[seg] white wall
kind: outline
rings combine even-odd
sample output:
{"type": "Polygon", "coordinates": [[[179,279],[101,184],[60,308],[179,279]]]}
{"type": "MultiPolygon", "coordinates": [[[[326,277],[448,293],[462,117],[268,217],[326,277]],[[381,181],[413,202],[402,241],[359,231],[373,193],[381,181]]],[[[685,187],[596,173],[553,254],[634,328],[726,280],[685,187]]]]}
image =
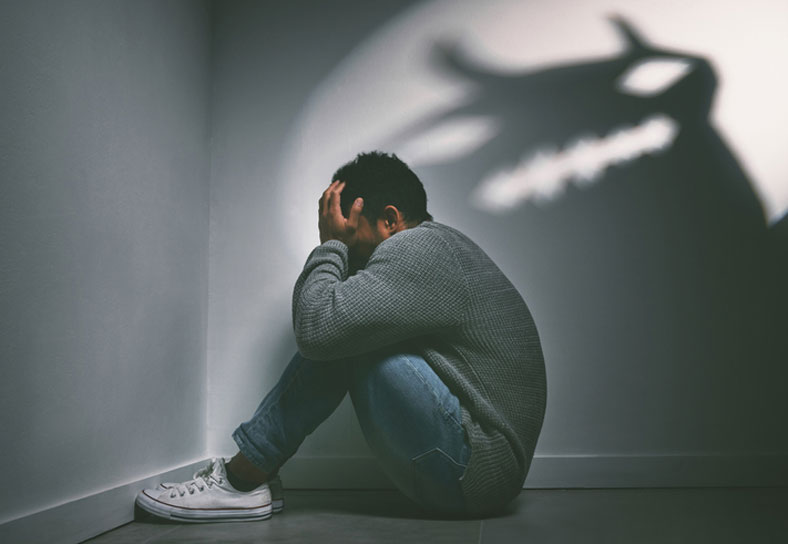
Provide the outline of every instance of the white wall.
{"type": "Polygon", "coordinates": [[[210,3],[189,1],[80,1],[60,2],[20,0],[0,3],[0,273],[0,369],[0,425],[3,437],[0,460],[5,480],[0,491],[0,521],[8,520],[203,458],[205,451],[205,354],[207,290],[210,3]]]}
{"type": "MultiPolygon", "coordinates": [[[[761,456],[775,455],[784,460],[788,447],[781,423],[788,408],[782,385],[786,377],[779,344],[774,270],[760,250],[767,246],[765,225],[753,227],[750,188],[719,146],[705,119],[679,119],[706,136],[683,138],[668,154],[610,170],[594,187],[573,188],[548,205],[525,204],[509,217],[497,218],[471,207],[465,193],[473,180],[463,178],[480,163],[419,168],[435,219],[460,228],[490,253],[528,301],[542,336],[548,375],[548,407],[536,457],[582,461],[563,482],[686,484],[723,482],[730,467],[757,465],[761,456]],[[692,467],[715,466],[700,479],[653,476],[655,470],[668,474],[690,458],[692,467]],[[583,476],[589,459],[604,459],[596,479],[583,476]]],[[[545,56],[539,68],[615,55],[621,43],[606,18],[609,1],[567,6],[555,2],[489,3],[534,12],[539,18],[500,16],[486,3],[423,2],[415,5],[350,2],[272,7],[241,1],[217,3],[211,212],[208,442],[210,452],[235,452],[230,434],[274,384],[295,349],[290,320],[291,288],[310,249],[319,243],[315,203],[334,169],[354,154],[384,142],[384,129],[425,114],[421,106],[458,98],[451,76],[426,70],[424,44],[443,35],[465,37],[468,48],[493,38],[498,24],[503,70],[545,56]]],[[[291,464],[300,468],[289,476],[303,482],[311,458],[326,466],[369,455],[347,398],[333,416],[306,441],[291,464]]],[[[656,43],[717,60],[705,44],[713,37],[698,9],[684,18],[680,29],[649,2],[620,2],[618,7],[656,43]]],[[[521,103],[544,122],[544,132],[571,137],[572,123],[597,123],[606,132],[628,121],[609,96],[591,96],[588,107],[568,119],[550,99],[571,99],[572,88],[558,86],[521,103]]],[[[736,73],[724,73],[718,95],[728,100],[736,73]]],[[[731,6],[714,16],[744,21],[731,6]]],[[[491,63],[496,51],[471,51],[491,63]]],[[[534,472],[535,482],[559,481],[534,472]]],[[[744,100],[759,100],[745,85],[744,100]]],[[[504,97],[516,102],[516,89],[504,97]]],[[[738,482],[756,481],[744,474],[738,482]]],[[[751,13],[768,20],[768,12],[751,13]]]]}

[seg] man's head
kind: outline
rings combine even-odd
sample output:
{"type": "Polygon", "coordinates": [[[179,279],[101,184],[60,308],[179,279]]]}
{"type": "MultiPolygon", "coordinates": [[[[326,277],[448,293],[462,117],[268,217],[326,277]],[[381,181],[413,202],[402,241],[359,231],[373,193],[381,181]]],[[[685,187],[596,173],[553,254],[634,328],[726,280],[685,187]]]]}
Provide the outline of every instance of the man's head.
{"type": "Polygon", "coordinates": [[[409,167],[395,155],[375,151],[361,154],[337,170],[332,179],[346,182],[341,194],[340,207],[344,216],[349,217],[350,208],[357,197],[362,197],[364,202],[361,216],[359,220],[357,242],[350,252],[351,267],[355,269],[362,268],[377,245],[390,236],[402,230],[413,227],[425,220],[434,219],[426,210],[427,197],[421,181],[409,167]]]}

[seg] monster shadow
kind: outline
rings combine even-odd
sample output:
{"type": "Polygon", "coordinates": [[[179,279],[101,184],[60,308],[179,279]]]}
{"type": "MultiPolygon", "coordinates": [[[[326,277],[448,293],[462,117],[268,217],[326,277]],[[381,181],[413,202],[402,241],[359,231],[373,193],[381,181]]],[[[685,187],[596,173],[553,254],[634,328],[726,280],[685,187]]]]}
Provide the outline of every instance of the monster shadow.
{"type": "Polygon", "coordinates": [[[786,240],[769,232],[760,203],[738,161],[708,119],[718,79],[708,59],[648,44],[625,20],[614,18],[613,23],[626,43],[625,52],[613,58],[516,74],[496,72],[466,58],[455,44],[442,42],[435,47],[436,68],[473,86],[471,98],[459,106],[424,119],[391,137],[388,147],[397,150],[424,133],[453,120],[481,116],[495,121],[496,135],[463,156],[415,167],[418,174],[439,195],[429,207],[438,222],[448,215],[461,230],[472,231],[482,247],[494,248],[496,262],[528,288],[523,296],[542,311],[534,314],[560,333],[563,356],[584,362],[577,369],[575,394],[613,416],[622,409],[632,410],[633,433],[646,428],[655,448],[679,434],[700,448],[725,447],[733,426],[740,432],[736,439],[756,449],[758,443],[770,444],[774,421],[767,417],[757,421],[736,406],[740,399],[782,398],[775,374],[783,372],[785,276],[778,268],[777,245],[786,240]],[[678,80],[652,94],[623,92],[621,78],[637,65],[653,59],[678,60],[688,67],[678,80]],[[668,125],[659,149],[630,150],[625,158],[610,156],[614,141],[654,124],[654,118],[668,125]],[[594,399],[595,390],[618,371],[628,379],[619,384],[640,394],[641,406],[616,406],[613,399],[594,399]],[[543,149],[561,175],[546,176],[550,199],[528,190],[529,157],[538,156],[543,149]],[[478,205],[484,180],[515,174],[522,166],[527,173],[496,196],[505,214],[478,205]],[[580,143],[608,151],[602,159],[591,160],[591,175],[558,158],[579,155],[580,143]],[[671,431],[660,414],[665,388],[674,391],[671,431]],[[700,387],[709,403],[696,417],[678,417],[683,409],[699,411],[693,396],[700,387]],[[652,375],[659,380],[673,375],[676,382],[652,388],[652,375]],[[671,368],[666,372],[650,373],[651,365],[671,368]],[[642,370],[636,379],[626,366],[642,370]]]}

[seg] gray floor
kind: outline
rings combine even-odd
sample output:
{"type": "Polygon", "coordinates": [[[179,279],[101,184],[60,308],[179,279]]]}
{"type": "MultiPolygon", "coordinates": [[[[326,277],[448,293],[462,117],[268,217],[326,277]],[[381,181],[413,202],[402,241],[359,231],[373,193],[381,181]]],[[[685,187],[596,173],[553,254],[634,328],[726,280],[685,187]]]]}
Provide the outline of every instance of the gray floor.
{"type": "Polygon", "coordinates": [[[639,544],[644,543],[788,543],[788,488],[683,488],[679,489],[610,489],[526,490],[512,503],[510,511],[499,517],[481,520],[449,520],[431,519],[420,514],[404,496],[395,491],[323,491],[285,490],[285,510],[266,521],[244,523],[178,524],[158,520],[138,511],[136,521],[88,541],[95,544],[146,543],[262,543],[317,542],[324,544],[356,542],[385,543],[419,542],[430,543],[613,543],[639,544]]]}

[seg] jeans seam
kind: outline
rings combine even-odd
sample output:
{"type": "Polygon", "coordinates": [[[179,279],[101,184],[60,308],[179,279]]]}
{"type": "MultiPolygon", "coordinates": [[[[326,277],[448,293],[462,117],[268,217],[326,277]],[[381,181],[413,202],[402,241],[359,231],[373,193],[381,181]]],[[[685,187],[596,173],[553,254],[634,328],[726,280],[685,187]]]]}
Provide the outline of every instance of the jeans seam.
{"type": "Polygon", "coordinates": [[[447,416],[459,426],[461,430],[463,429],[462,424],[448,411],[440,400],[438,393],[413,364],[407,354],[402,354],[408,364],[419,378],[430,391],[440,407],[443,413],[447,416]]]}
{"type": "Polygon", "coordinates": [[[436,451],[438,451],[450,460],[459,467],[462,467],[464,470],[468,465],[460,462],[455,459],[452,455],[441,448],[437,446],[410,458],[412,463],[418,463],[420,458],[424,457],[436,451]]]}
{"type": "MultiPolygon", "coordinates": [[[[256,424],[261,421],[267,423],[271,417],[271,411],[274,407],[274,404],[278,404],[280,400],[286,397],[297,380],[304,371],[304,365],[299,365],[290,377],[290,379],[285,383],[278,396],[276,403],[272,403],[265,412],[260,414],[263,417],[255,418],[261,420],[255,422],[256,424]]],[[[302,356],[302,358],[307,359],[302,356]]]]}

